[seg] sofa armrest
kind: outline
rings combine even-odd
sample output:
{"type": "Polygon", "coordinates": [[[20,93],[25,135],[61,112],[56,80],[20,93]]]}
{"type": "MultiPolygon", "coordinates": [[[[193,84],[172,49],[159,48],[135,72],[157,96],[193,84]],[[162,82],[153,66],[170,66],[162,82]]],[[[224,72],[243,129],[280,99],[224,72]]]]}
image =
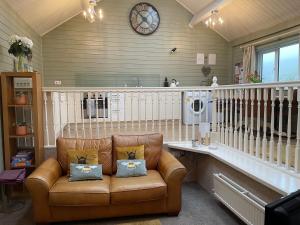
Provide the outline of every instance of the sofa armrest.
{"type": "Polygon", "coordinates": [[[32,197],[33,209],[35,222],[41,223],[42,222],[49,222],[50,218],[49,201],[49,191],[53,185],[58,179],[62,175],[62,171],[61,167],[57,160],[50,158],[44,162],[27,178],[25,183],[32,197]]]}
{"type": "Polygon", "coordinates": [[[181,209],[181,185],[184,178],[186,174],[186,169],[172,154],[165,150],[163,150],[159,161],[158,168],[159,171],[167,185],[168,193],[168,199],[167,203],[168,213],[171,215],[178,215],[181,209]]]}

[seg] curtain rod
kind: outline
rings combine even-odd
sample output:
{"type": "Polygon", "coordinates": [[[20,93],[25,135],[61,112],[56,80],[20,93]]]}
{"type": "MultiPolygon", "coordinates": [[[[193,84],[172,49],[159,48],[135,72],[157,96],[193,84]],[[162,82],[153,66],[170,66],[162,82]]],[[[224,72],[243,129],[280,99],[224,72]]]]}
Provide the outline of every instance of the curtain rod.
{"type": "Polygon", "coordinates": [[[268,42],[269,41],[273,41],[271,40],[275,39],[289,35],[298,34],[300,33],[300,25],[296,25],[296,26],[288,28],[284,30],[279,31],[272,34],[266,35],[262,37],[258,38],[248,42],[246,42],[240,45],[236,45],[239,46],[241,47],[239,48],[244,48],[252,45],[256,45],[268,42]],[[296,28],[298,29],[295,29],[296,28]],[[284,32],[285,31],[287,32],[284,32]],[[285,33],[282,33],[283,32],[285,33]]]}

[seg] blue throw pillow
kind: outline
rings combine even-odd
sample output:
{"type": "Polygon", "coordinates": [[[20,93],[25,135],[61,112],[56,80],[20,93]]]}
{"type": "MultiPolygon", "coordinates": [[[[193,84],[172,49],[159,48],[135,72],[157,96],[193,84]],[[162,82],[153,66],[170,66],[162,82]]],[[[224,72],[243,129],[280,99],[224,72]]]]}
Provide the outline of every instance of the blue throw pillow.
{"type": "Polygon", "coordinates": [[[116,177],[130,177],[145,176],[147,175],[147,171],[145,163],[145,160],[117,160],[117,170],[116,177]]]}
{"type": "Polygon", "coordinates": [[[69,181],[74,181],[93,180],[99,180],[103,179],[102,170],[102,165],[100,164],[77,164],[71,163],[70,166],[70,174],[69,181]]]}

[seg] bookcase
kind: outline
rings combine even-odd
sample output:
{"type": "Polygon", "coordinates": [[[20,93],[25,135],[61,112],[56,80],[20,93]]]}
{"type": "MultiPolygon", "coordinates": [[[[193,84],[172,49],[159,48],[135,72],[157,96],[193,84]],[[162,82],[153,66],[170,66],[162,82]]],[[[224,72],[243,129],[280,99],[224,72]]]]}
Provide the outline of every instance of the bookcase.
{"type": "Polygon", "coordinates": [[[32,170],[38,166],[44,160],[43,139],[43,113],[42,102],[41,77],[39,73],[33,72],[2,72],[1,75],[2,107],[3,125],[4,160],[5,169],[24,168],[32,170]]]}

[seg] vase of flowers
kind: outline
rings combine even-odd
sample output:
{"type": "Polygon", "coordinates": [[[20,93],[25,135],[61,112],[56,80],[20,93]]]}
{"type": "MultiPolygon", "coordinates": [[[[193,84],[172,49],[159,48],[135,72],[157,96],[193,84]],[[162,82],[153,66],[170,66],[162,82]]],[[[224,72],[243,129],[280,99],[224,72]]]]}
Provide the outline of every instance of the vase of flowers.
{"type": "Polygon", "coordinates": [[[33,41],[26,37],[21,37],[17,35],[12,35],[9,41],[10,47],[8,51],[8,53],[13,55],[17,58],[16,69],[17,72],[24,72],[24,61],[26,57],[28,59],[26,60],[31,60],[32,56],[32,53],[33,41]]]}

